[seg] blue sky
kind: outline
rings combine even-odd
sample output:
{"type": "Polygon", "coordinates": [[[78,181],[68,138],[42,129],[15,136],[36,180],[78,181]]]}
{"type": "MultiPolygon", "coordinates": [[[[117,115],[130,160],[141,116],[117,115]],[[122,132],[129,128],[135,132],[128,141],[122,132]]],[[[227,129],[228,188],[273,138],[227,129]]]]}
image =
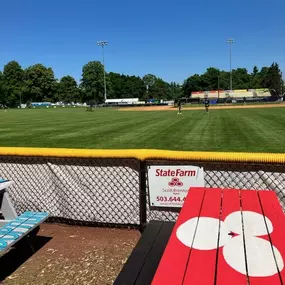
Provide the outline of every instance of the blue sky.
{"type": "Polygon", "coordinates": [[[106,50],[106,71],[142,76],[148,73],[152,73],[168,81],[181,82],[190,75],[204,72],[207,67],[212,66],[227,70],[229,66],[228,46],[225,41],[232,36],[235,40],[233,47],[233,68],[240,67],[245,67],[251,70],[254,65],[262,66],[269,65],[274,61],[280,64],[281,69],[285,72],[285,0],[238,0],[210,0],[190,1],[178,0],[174,1],[148,0],[139,1],[115,0],[83,0],[79,1],[69,0],[1,0],[0,21],[0,68],[10,60],[16,60],[24,67],[37,63],[42,63],[47,66],[52,67],[57,78],[67,75],[72,75],[79,81],[81,74],[82,66],[91,60],[101,60],[101,50],[96,44],[96,40],[108,40],[109,44],[106,50]]]}

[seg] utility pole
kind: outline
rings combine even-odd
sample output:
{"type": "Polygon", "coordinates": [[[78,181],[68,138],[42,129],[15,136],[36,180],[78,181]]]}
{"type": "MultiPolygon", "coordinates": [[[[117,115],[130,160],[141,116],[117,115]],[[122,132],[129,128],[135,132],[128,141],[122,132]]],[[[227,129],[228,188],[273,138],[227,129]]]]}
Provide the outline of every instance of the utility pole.
{"type": "Polygon", "coordinates": [[[220,76],[218,76],[218,100],[219,102],[220,94],[220,76]]]}
{"type": "Polygon", "coordinates": [[[102,47],[102,55],[103,61],[104,77],[104,98],[106,104],[107,96],[106,81],[106,75],[105,66],[104,51],[104,47],[109,43],[106,41],[99,41],[98,40],[97,45],[102,47]]]}
{"type": "Polygon", "coordinates": [[[227,41],[228,45],[229,43],[229,47],[230,63],[230,89],[232,92],[232,44],[234,43],[234,39],[230,38],[227,41]]]}
{"type": "Polygon", "coordinates": [[[284,96],[284,87],[283,74],[281,70],[281,72],[281,96],[284,96]]]}

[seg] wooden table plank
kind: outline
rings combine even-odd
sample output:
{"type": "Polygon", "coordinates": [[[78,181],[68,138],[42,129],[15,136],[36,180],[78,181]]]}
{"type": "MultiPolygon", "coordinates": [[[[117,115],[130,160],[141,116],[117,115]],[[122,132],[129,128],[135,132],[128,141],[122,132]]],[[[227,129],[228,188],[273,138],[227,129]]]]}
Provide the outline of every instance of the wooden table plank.
{"type": "MultiPolygon", "coordinates": [[[[190,219],[195,217],[199,217],[204,197],[205,192],[205,188],[191,188],[184,203],[184,205],[181,211],[169,241],[152,283],[152,285],[163,285],[167,284],[176,285],[181,285],[183,280],[186,267],[190,252],[191,249],[178,240],[176,236],[176,232],[179,226],[184,223],[190,219]]],[[[194,236],[190,237],[189,235],[190,244],[193,240],[194,236]]]]}
{"type": "MultiPolygon", "coordinates": [[[[244,234],[246,249],[246,257],[248,272],[248,276],[251,285],[281,284],[277,269],[266,226],[257,191],[241,191],[240,194],[241,198],[244,234]]],[[[268,222],[271,226],[271,223],[268,219],[268,222]]]]}
{"type": "Polygon", "coordinates": [[[260,200],[262,209],[264,214],[271,222],[273,227],[271,232],[269,228],[270,235],[269,235],[273,246],[277,249],[281,256],[276,252],[274,252],[275,258],[276,263],[280,273],[279,277],[282,279],[283,285],[285,282],[285,272],[284,268],[285,256],[285,217],[282,209],[278,200],[275,192],[271,191],[259,191],[258,193],[260,200]]]}
{"type": "Polygon", "coordinates": [[[232,239],[237,233],[242,231],[241,222],[240,199],[238,190],[223,189],[221,221],[224,221],[225,229],[226,233],[220,233],[220,239],[218,251],[217,270],[216,285],[225,285],[229,284],[234,285],[247,285],[247,279],[246,275],[241,274],[234,269],[229,265],[225,259],[225,255],[234,255],[237,262],[246,269],[245,263],[244,250],[244,246],[243,239],[237,249],[241,254],[239,260],[236,254],[235,249],[233,250],[227,246],[225,250],[225,245],[229,245],[232,241],[232,239]],[[236,227],[234,234],[234,229],[231,225],[227,223],[227,217],[236,212],[240,213],[239,214],[240,223],[239,221],[240,228],[236,227]],[[223,239],[221,238],[222,234],[225,235],[223,239]],[[230,239],[228,241],[226,236],[230,239]],[[230,233],[235,235],[229,235],[230,233]]]}
{"type": "MultiPolygon", "coordinates": [[[[217,253],[218,240],[220,224],[219,220],[220,216],[220,210],[222,195],[222,189],[210,189],[206,191],[198,224],[194,241],[188,263],[183,284],[193,284],[197,285],[210,284],[208,285],[214,284],[217,253]]],[[[188,230],[187,228],[187,224],[185,224],[185,232],[183,233],[188,234],[183,238],[187,239],[191,231],[191,226],[188,230]]]]}
{"type": "Polygon", "coordinates": [[[152,281],[162,256],[170,237],[174,227],[174,223],[170,222],[164,222],[156,239],[149,254],[145,263],[135,283],[137,285],[146,285],[151,284],[152,281]]]}
{"type": "Polygon", "coordinates": [[[285,248],[285,216],[274,192],[266,191],[228,190],[195,188],[190,190],[157,271],[152,284],[156,285],[173,284],[188,284],[201,285],[207,284],[224,285],[228,284],[237,285],[257,285],[277,285],[284,284],[285,276],[284,266],[285,248]],[[217,236],[217,228],[220,229],[217,236]]]}
{"type": "Polygon", "coordinates": [[[114,285],[130,285],[135,283],[145,263],[153,245],[160,231],[163,224],[162,222],[155,221],[151,221],[147,226],[144,232],[142,237],[134,249],[116,280],[115,279],[114,285]]]}

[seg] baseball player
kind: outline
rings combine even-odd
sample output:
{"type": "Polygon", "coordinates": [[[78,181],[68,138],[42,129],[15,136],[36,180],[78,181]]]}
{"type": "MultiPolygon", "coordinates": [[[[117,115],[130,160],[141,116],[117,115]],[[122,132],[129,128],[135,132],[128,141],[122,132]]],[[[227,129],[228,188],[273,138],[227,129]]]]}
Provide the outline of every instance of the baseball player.
{"type": "Polygon", "coordinates": [[[206,99],[205,97],[205,101],[204,101],[206,113],[209,114],[209,107],[210,103],[207,97],[206,99]]]}
{"type": "Polygon", "coordinates": [[[180,99],[179,99],[177,104],[178,108],[178,113],[176,114],[182,114],[182,104],[180,99]]]}

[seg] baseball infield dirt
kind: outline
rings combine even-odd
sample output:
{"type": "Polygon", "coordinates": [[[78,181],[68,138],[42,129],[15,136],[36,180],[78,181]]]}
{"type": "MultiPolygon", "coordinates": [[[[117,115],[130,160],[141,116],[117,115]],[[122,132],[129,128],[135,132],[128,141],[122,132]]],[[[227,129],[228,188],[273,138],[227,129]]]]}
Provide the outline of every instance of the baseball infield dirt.
{"type": "MultiPolygon", "coordinates": [[[[257,105],[259,104],[255,105],[239,105],[235,106],[229,105],[210,106],[210,109],[216,110],[225,109],[243,109],[262,108],[270,108],[285,107],[285,104],[263,104],[257,105]]],[[[136,107],[124,108],[120,108],[119,111],[177,111],[177,109],[172,106],[151,106],[147,107],[136,107]]],[[[183,110],[204,110],[204,106],[202,107],[184,107],[183,110]]]]}
{"type": "Polygon", "coordinates": [[[99,285],[112,284],[137,242],[140,236],[140,232],[133,230],[86,227],[71,226],[54,224],[44,224],[33,243],[36,253],[33,254],[28,246],[22,246],[14,249],[9,252],[0,259],[0,283],[6,285],[32,285],[30,284],[45,285],[97,284],[99,285]]]}

